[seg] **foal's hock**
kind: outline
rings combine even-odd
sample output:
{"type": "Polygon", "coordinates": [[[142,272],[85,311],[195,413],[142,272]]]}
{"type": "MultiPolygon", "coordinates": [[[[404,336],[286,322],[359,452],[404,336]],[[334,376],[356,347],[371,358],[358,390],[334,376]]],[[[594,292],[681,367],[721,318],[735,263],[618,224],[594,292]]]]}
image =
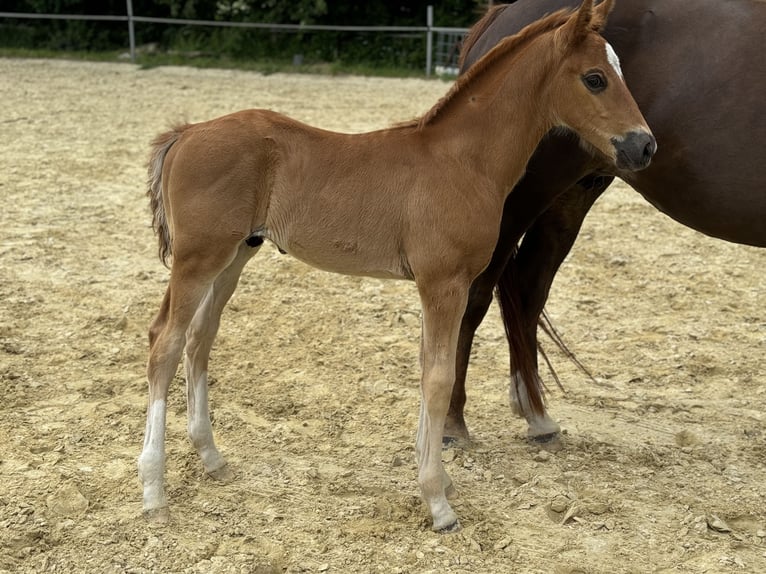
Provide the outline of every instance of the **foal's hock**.
{"type": "Polygon", "coordinates": [[[207,472],[216,477],[228,474],[226,463],[214,443],[207,402],[207,364],[222,310],[235,289],[240,273],[265,239],[312,266],[339,273],[415,280],[423,310],[421,406],[416,445],[420,489],[431,512],[435,531],[459,528],[458,518],[446,498],[455,491],[441,461],[442,434],[454,379],[457,338],[471,283],[489,263],[497,239],[504,201],[524,171],[527,161],[544,134],[557,125],[572,130],[608,160],[634,170],[648,165],[656,143],[623,81],[616,54],[598,33],[613,3],[607,0],[594,9],[592,0],[585,0],[579,10],[554,12],[497,45],[422,118],[384,130],[355,135],[327,132],[265,110],[242,111],[207,122],[179,127],[156,138],[149,166],[149,195],[163,260],[172,260],[170,280],[159,312],[151,325],[148,366],[149,400],[144,446],[138,464],[144,491],[144,511],[152,520],[166,520],[168,512],[164,486],[166,401],[168,388],[184,352],[188,399],[188,434],[207,472]]]}

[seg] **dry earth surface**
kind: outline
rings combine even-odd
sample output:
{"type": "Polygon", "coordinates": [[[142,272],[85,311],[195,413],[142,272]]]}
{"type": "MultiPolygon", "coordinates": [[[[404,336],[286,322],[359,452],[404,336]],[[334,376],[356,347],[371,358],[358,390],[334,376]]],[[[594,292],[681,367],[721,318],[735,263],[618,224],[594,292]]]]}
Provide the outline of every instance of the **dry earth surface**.
{"type": "Polygon", "coordinates": [[[507,350],[495,306],[477,335],[469,381],[468,415],[474,443],[444,451],[445,463],[462,495],[457,505],[464,529],[453,536],[430,533],[428,513],[418,496],[413,446],[418,409],[419,305],[413,284],[336,276],[313,270],[267,246],[251,263],[229,308],[212,358],[211,402],[217,439],[237,475],[228,485],[207,479],[186,438],[183,382],[179,376],[169,403],[167,479],[173,517],[168,527],[152,528],[143,520],[136,462],[144,431],[146,330],[162,296],[168,272],[158,261],[143,187],[149,139],[178,119],[198,121],[247,107],[268,107],[324,128],[356,132],[380,127],[424,113],[449,87],[440,81],[282,75],[60,61],[0,59],[0,437],[0,572],[238,572],[529,573],[766,572],[766,330],[765,251],[712,240],[670,221],[624,185],[615,185],[597,204],[554,286],[549,309],[562,334],[597,378],[593,382],[551,350],[567,391],[552,391],[549,408],[565,430],[559,449],[544,450],[525,441],[525,425],[507,407],[507,350]]]}

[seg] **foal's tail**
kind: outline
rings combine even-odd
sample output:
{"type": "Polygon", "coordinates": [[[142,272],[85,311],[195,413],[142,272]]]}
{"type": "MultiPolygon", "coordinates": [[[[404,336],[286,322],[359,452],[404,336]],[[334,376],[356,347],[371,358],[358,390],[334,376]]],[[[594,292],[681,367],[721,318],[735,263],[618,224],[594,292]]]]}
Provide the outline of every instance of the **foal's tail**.
{"type": "Polygon", "coordinates": [[[151,142],[151,151],[148,166],[148,183],[147,195],[150,201],[150,207],[153,219],[152,226],[158,238],[159,244],[159,259],[168,267],[168,260],[172,254],[172,243],[163,200],[162,183],[162,174],[165,159],[168,151],[189,125],[183,124],[174,127],[169,131],[158,136],[151,142]]]}

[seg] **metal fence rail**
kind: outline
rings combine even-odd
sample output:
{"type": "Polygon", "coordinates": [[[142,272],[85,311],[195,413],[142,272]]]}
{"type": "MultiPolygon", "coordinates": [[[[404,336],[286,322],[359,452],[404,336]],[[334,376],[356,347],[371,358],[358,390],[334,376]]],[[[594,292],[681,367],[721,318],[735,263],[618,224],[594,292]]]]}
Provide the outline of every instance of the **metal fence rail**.
{"type": "Polygon", "coordinates": [[[453,63],[448,61],[442,62],[442,49],[437,54],[437,60],[434,65],[434,45],[433,36],[437,33],[437,46],[443,37],[449,38],[455,41],[467,32],[468,28],[440,27],[433,26],[433,7],[428,5],[425,26],[344,26],[289,24],[219,21],[169,18],[147,17],[133,14],[132,1],[126,0],[126,15],[43,14],[33,13],[0,12],[0,18],[19,19],[41,19],[125,22],[128,24],[131,63],[136,61],[136,53],[134,23],[153,23],[175,25],[222,27],[260,29],[291,32],[314,31],[364,32],[375,33],[424,33],[426,38],[426,62],[425,69],[426,75],[430,75],[435,67],[442,73],[456,73],[453,63]]]}

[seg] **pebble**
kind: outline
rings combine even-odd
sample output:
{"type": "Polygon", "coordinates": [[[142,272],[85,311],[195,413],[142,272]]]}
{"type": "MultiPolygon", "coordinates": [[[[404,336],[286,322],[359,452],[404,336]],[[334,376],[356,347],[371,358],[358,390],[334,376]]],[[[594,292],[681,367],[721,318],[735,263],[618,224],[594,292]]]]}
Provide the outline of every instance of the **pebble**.
{"type": "MultiPolygon", "coordinates": [[[[687,448],[692,447],[700,443],[700,439],[692,432],[688,430],[683,430],[675,434],[674,439],[676,445],[683,448],[687,448]]],[[[686,452],[691,452],[689,451],[683,451],[686,452]]]]}
{"type": "Polygon", "coordinates": [[[534,455],[533,460],[534,460],[538,462],[546,462],[550,460],[551,459],[551,455],[548,451],[541,450],[536,454],[534,455]]]}
{"type": "Polygon", "coordinates": [[[558,495],[551,501],[550,506],[551,510],[557,513],[561,513],[567,510],[568,506],[569,508],[570,501],[567,497],[563,495],[558,495]]]}
{"type": "Polygon", "coordinates": [[[726,522],[715,515],[710,515],[707,519],[707,524],[709,528],[715,531],[723,533],[727,533],[733,531],[726,522]]]}
{"type": "Polygon", "coordinates": [[[606,503],[600,502],[592,502],[587,504],[587,510],[591,513],[597,515],[605,514],[609,511],[609,507],[606,503]]]}
{"type": "Polygon", "coordinates": [[[500,540],[494,544],[493,548],[496,550],[502,550],[506,548],[511,545],[511,537],[507,537],[500,540]]]}
{"type": "Polygon", "coordinates": [[[46,501],[49,510],[52,514],[63,517],[79,516],[85,514],[89,506],[89,502],[76,486],[72,483],[63,485],[57,492],[49,496],[46,501]]]}

